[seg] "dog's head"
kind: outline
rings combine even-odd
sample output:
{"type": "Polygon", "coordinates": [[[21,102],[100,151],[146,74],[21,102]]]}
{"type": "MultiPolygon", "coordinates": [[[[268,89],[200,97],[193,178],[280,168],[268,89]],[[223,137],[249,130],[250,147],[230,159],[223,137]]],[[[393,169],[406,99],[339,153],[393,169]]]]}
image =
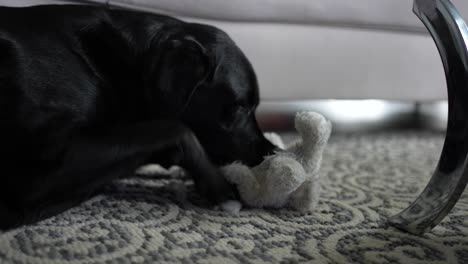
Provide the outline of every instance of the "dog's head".
{"type": "Polygon", "coordinates": [[[256,109],[259,103],[259,90],[255,73],[248,59],[229,37],[223,32],[213,27],[197,24],[186,24],[183,30],[179,30],[162,41],[162,49],[159,56],[155,83],[158,87],[159,96],[163,101],[159,101],[160,108],[159,113],[166,111],[177,116],[193,130],[209,155],[213,162],[219,165],[237,161],[241,161],[248,165],[255,165],[261,162],[264,156],[272,154],[275,148],[264,136],[258,125],[255,115],[256,109]]]}

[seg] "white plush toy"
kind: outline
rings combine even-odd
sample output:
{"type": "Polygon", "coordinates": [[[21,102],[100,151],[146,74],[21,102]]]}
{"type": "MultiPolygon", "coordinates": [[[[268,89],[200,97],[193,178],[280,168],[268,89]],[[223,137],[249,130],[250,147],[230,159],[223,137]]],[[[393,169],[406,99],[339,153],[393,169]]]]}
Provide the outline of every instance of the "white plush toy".
{"type": "MultiPolygon", "coordinates": [[[[331,133],[331,122],[317,112],[302,112],[295,115],[295,127],[301,137],[301,141],[290,147],[265,158],[261,164],[252,168],[236,163],[223,167],[223,171],[227,180],[236,185],[242,200],[247,205],[253,207],[266,207],[271,208],[290,207],[305,213],[313,210],[317,204],[320,191],[319,174],[323,151],[331,133]]],[[[230,201],[220,206],[226,211],[237,212],[242,208],[238,201],[230,201]]],[[[284,148],[280,143],[279,147],[284,148]]]]}

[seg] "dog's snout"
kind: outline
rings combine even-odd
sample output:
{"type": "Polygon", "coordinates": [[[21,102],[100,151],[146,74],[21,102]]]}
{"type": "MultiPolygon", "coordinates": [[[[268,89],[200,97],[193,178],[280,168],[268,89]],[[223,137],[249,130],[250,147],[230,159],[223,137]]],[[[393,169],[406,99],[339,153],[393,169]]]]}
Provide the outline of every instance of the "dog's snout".
{"type": "Polygon", "coordinates": [[[271,143],[270,141],[266,140],[265,139],[264,146],[264,156],[266,156],[274,154],[274,152],[280,150],[277,146],[271,143]]]}
{"type": "Polygon", "coordinates": [[[276,151],[280,150],[280,149],[265,138],[262,138],[260,142],[256,144],[254,144],[255,148],[255,150],[251,153],[254,153],[254,156],[249,165],[251,166],[255,166],[259,164],[263,161],[266,156],[273,155],[276,151]]]}

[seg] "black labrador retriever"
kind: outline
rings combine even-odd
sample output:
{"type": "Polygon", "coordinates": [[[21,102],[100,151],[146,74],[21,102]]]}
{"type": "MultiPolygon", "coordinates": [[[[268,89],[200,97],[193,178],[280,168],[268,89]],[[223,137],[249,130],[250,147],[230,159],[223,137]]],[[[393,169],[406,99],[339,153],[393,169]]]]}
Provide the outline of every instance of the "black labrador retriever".
{"type": "Polygon", "coordinates": [[[219,166],[237,160],[249,165],[259,164],[275,147],[264,138],[255,118],[255,110],[259,102],[259,92],[255,75],[251,65],[241,51],[225,33],[211,26],[184,22],[170,17],[94,6],[52,6],[0,9],[0,160],[2,171],[0,177],[0,228],[4,229],[30,223],[59,213],[98,193],[102,186],[115,179],[131,176],[137,167],[148,163],[177,164],[187,169],[201,195],[213,202],[221,202],[236,196],[235,188],[226,182],[220,173],[219,166]]]}

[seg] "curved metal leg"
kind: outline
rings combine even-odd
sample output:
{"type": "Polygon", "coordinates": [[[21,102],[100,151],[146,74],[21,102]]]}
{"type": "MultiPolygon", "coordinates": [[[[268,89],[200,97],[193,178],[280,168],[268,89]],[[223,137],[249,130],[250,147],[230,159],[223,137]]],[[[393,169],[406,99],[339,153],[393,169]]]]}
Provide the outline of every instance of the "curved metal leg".
{"type": "Polygon", "coordinates": [[[448,90],[449,110],[447,133],[439,163],[428,185],[418,198],[405,210],[390,219],[391,223],[402,229],[415,234],[421,234],[432,229],[444,218],[457,202],[466,187],[468,180],[468,57],[468,27],[449,0],[415,0],[413,10],[429,30],[437,46],[442,59],[445,70],[448,90]]]}

